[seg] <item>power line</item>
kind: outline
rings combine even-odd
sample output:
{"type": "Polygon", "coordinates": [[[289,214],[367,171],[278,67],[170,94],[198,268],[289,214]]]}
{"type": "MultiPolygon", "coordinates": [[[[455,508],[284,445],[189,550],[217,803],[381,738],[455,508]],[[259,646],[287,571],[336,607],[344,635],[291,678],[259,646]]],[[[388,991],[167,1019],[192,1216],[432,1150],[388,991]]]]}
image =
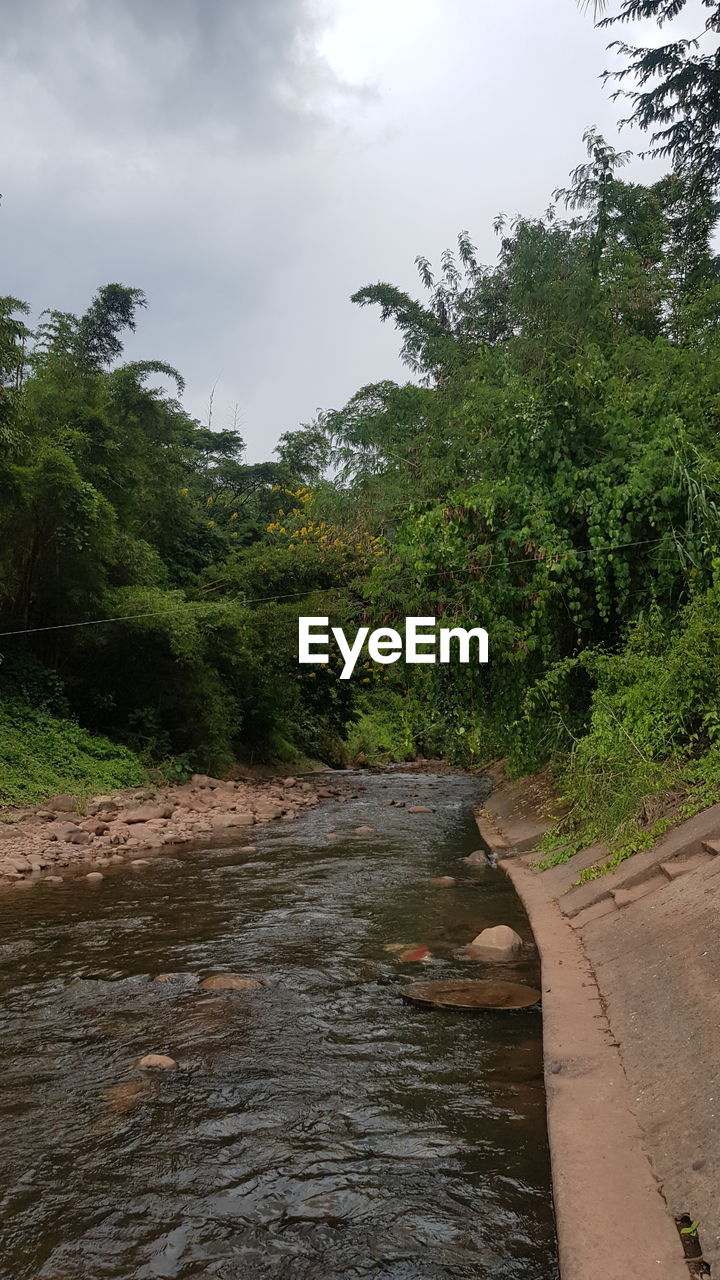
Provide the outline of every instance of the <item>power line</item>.
{"type": "MultiPolygon", "coordinates": [[[[151,611],[137,614],[111,617],[0,632],[0,639],[24,635],[43,633],[160,617],[166,617],[203,602],[197,601],[187,601],[177,608],[151,611]]],[[[619,544],[609,544],[600,547],[570,548],[566,553],[578,556],[615,552],[636,547],[657,545],[665,539],[661,537],[619,544]]],[[[306,597],[314,591],[323,591],[337,589],[319,587],[302,591],[237,601],[242,605],[251,605],[306,597]]],[[[508,568],[519,565],[530,564],[551,564],[556,562],[548,558],[541,560],[536,557],[492,563],[482,567],[482,572],[508,568]]],[[[216,584],[211,584],[215,590],[222,580],[216,580],[216,584]]],[[[676,563],[668,560],[660,563],[676,563]]]]}
{"type": "MultiPolygon", "coordinates": [[[[95,626],[111,623],[117,623],[155,617],[166,617],[203,602],[199,601],[186,601],[183,605],[173,609],[158,610],[132,615],[126,615],[38,627],[29,628],[0,632],[0,638],[4,638],[17,636],[95,626]]],[[[242,605],[270,602],[307,596],[312,592],[305,591],[267,597],[238,601],[242,605]]],[[[315,590],[325,590],[323,587],[315,590]]]]}

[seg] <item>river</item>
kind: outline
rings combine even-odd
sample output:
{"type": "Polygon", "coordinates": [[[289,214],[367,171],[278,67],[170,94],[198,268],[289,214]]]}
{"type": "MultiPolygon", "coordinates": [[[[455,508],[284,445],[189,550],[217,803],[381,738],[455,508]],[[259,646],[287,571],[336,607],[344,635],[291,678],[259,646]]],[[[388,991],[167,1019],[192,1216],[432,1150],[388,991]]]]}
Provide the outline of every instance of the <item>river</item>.
{"type": "Polygon", "coordinates": [[[501,976],[538,985],[537,961],[530,945],[509,972],[469,962],[456,952],[487,925],[510,924],[530,943],[528,922],[503,872],[467,867],[460,859],[480,844],[471,811],[483,794],[477,779],[396,774],[359,779],[357,799],[329,803],[290,824],[272,824],[253,831],[254,853],[227,848],[161,856],[145,869],[120,868],[95,885],[82,878],[5,893],[0,899],[0,1053],[1,1057],[0,1274],[3,1280],[319,1280],[381,1277],[393,1280],[557,1280],[557,1267],[545,1122],[540,1012],[468,1014],[424,1010],[403,1001],[400,990],[413,979],[501,976]],[[197,980],[225,970],[263,979],[258,991],[204,992],[197,980]],[[411,964],[384,948],[395,943],[429,945],[433,961],[411,964]],[[171,1054],[178,1070],[142,1072],[134,1064],[148,1052],[171,1054]],[[431,886],[430,877],[458,876],[453,887],[431,886]],[[411,814],[401,805],[429,805],[431,813],[411,814]],[[370,837],[352,834],[363,823],[375,828],[370,837]]]}

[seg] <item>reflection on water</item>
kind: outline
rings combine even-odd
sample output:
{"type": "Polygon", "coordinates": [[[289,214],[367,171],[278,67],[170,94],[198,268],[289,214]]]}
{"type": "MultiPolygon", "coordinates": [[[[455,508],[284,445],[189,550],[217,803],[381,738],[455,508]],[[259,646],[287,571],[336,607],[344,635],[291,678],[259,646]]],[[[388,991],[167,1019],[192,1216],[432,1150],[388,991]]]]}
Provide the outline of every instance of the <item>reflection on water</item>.
{"type": "MultiPolygon", "coordinates": [[[[358,800],[326,806],[293,823],[252,833],[257,850],[246,855],[226,849],[159,860],[141,873],[121,870],[94,887],[81,880],[0,898],[0,1038],[2,1065],[0,1181],[0,1277],[4,1280],[229,1280],[382,1277],[390,1279],[554,1280],[557,1274],[545,1128],[539,1013],[471,1015],[427,1011],[405,1004],[398,992],[411,979],[502,975],[455,953],[485,926],[507,922],[529,940],[528,925],[503,873],[466,867],[459,859],[479,844],[469,805],[480,799],[476,780],[426,777],[369,777],[358,800]],[[198,980],[223,969],[264,979],[261,990],[203,992],[198,980]],[[177,1072],[141,1073],[133,1064],[147,1052],[168,1053],[180,1063],[177,1072]],[[432,963],[406,964],[385,948],[392,942],[429,945],[432,963]],[[433,813],[412,815],[386,801],[432,805],[433,813]],[[430,877],[457,875],[452,887],[430,886],[430,877]],[[364,823],[376,829],[371,837],[349,834],[364,823]]],[[[501,976],[537,984],[537,968],[530,949],[501,976]]]]}

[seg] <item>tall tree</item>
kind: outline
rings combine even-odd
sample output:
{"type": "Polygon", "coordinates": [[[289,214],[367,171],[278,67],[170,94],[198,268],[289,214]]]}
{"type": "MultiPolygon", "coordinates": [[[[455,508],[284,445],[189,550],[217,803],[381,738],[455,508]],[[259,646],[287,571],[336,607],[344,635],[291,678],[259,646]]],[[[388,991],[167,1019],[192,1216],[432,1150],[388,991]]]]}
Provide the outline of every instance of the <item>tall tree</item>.
{"type": "MultiPolygon", "coordinates": [[[[717,38],[720,27],[720,4],[715,0],[699,0],[708,13],[706,20],[692,37],[683,36],[652,47],[631,45],[620,39],[610,45],[628,59],[628,64],[618,71],[606,73],[606,79],[619,82],[618,95],[626,96],[632,104],[631,121],[650,134],[649,154],[670,159],[677,171],[693,175],[696,181],[714,186],[720,181],[720,49],[717,38]],[[630,78],[636,82],[634,90],[622,87],[630,78]]],[[[660,28],[676,19],[686,10],[687,0],[625,0],[618,12],[602,17],[607,0],[587,0],[582,7],[591,8],[601,27],[606,28],[639,20],[655,20],[660,28]]]]}

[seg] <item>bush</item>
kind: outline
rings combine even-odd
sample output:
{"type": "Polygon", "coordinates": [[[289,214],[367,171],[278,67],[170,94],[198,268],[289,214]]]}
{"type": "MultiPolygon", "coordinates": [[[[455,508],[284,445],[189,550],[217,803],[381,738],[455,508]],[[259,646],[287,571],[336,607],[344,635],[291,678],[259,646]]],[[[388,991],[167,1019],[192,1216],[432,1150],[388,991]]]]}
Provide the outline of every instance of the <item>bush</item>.
{"type": "MultiPolygon", "coordinates": [[[[679,817],[716,800],[720,779],[720,585],[716,584],[681,610],[673,625],[662,625],[659,615],[651,614],[633,626],[626,645],[616,654],[589,652],[574,661],[583,665],[594,681],[588,730],[574,742],[570,756],[560,775],[561,792],[571,811],[563,827],[585,844],[604,839],[613,848],[633,850],[641,834],[671,813],[679,817]]],[[[560,686],[555,682],[551,704],[556,707],[563,700],[560,686]]],[[[553,685],[552,676],[544,684],[553,685]]]]}
{"type": "Polygon", "coordinates": [[[146,775],[145,766],[137,755],[103,737],[94,737],[71,720],[63,719],[19,701],[13,701],[0,706],[0,805],[31,805],[61,791],[76,794],[102,793],[143,783],[146,775]]]}

